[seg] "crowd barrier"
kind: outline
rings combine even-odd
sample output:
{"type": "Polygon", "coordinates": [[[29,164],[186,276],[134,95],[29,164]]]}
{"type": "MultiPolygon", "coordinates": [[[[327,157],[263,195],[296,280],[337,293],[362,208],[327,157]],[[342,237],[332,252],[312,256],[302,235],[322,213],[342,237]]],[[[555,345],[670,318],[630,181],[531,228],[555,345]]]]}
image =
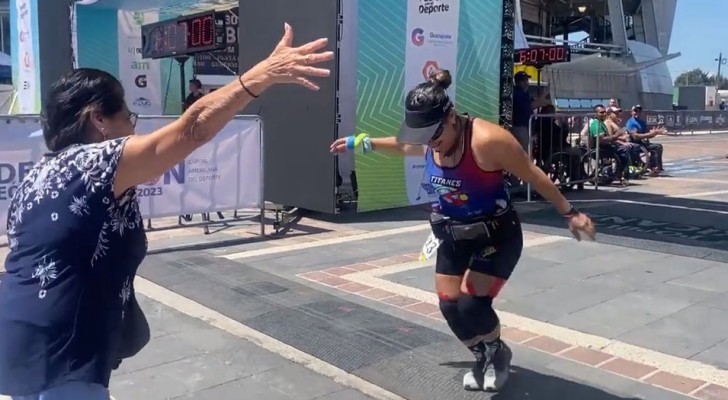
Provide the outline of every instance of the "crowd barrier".
{"type": "MultiPolygon", "coordinates": [[[[622,144],[618,142],[603,144],[589,133],[588,125],[596,114],[558,113],[556,114],[537,114],[530,117],[528,133],[528,152],[534,164],[543,170],[553,183],[563,190],[575,189],[583,189],[586,184],[592,184],[595,189],[614,183],[626,183],[631,179],[639,178],[654,173],[655,165],[659,165],[661,155],[661,147],[644,144],[622,144]]],[[[527,183],[526,188],[527,201],[531,201],[532,190],[531,185],[527,183]]],[[[624,126],[627,120],[623,118],[620,124],[620,134],[628,135],[624,126]]],[[[660,123],[652,123],[649,127],[666,126],[660,123]]]]}
{"type": "Polygon", "coordinates": [[[681,111],[661,111],[645,110],[643,112],[645,120],[650,127],[657,126],[664,126],[670,133],[680,134],[701,132],[716,133],[728,133],[728,111],[681,111]]]}
{"type": "MultiPolygon", "coordinates": [[[[209,213],[233,210],[252,210],[260,217],[260,233],[264,236],[263,139],[263,124],[259,116],[238,116],[225,126],[216,137],[196,150],[182,162],[160,176],[136,187],[141,211],[145,219],[198,214],[203,214],[203,222],[209,223],[209,213]]],[[[5,234],[9,203],[17,186],[27,172],[46,151],[38,116],[0,116],[0,226],[0,234],[5,234]]],[[[140,134],[147,134],[172,122],[177,116],[140,116],[135,129],[140,134]]]]}
{"type": "MultiPolygon", "coordinates": [[[[712,110],[707,111],[691,110],[652,110],[644,109],[642,117],[646,122],[649,128],[658,127],[658,126],[666,128],[669,133],[676,135],[704,133],[728,133],[728,111],[712,110]]],[[[625,122],[631,117],[631,108],[624,108],[620,118],[625,122]]],[[[567,111],[563,113],[571,116],[580,115],[584,115],[583,112],[569,112],[567,111]]]]}
{"type": "MultiPolygon", "coordinates": [[[[600,183],[599,174],[601,163],[599,140],[590,140],[588,132],[584,136],[582,131],[584,124],[592,115],[564,113],[556,114],[538,114],[531,116],[529,121],[528,152],[534,164],[543,170],[553,183],[562,189],[583,188],[585,184],[592,184],[597,190],[600,183]]],[[[526,184],[527,202],[532,200],[532,191],[531,184],[526,184]]]]}

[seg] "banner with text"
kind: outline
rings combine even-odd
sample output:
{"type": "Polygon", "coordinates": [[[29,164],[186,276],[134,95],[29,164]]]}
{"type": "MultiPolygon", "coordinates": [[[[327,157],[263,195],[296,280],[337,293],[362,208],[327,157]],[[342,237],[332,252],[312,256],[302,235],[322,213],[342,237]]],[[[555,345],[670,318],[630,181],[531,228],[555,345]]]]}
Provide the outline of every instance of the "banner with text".
{"type": "Polygon", "coordinates": [[[119,79],[123,85],[130,110],[138,114],[151,115],[161,115],[164,111],[162,100],[160,60],[142,59],[141,48],[141,25],[157,22],[160,15],[156,12],[137,12],[118,10],[118,41],[119,79]]]}
{"type": "Polygon", "coordinates": [[[37,0],[11,0],[9,4],[11,23],[10,35],[12,66],[12,78],[16,96],[10,114],[36,114],[40,112],[41,103],[40,86],[40,77],[37,71],[39,49],[38,34],[37,0]]]}
{"type": "MultiPolygon", "coordinates": [[[[403,100],[409,90],[429,79],[432,74],[442,69],[450,70],[453,81],[448,90],[451,99],[456,99],[457,61],[457,39],[459,16],[460,0],[449,0],[424,2],[420,0],[408,0],[407,15],[407,36],[405,52],[405,68],[403,94],[403,100]]],[[[421,156],[404,156],[405,185],[409,204],[420,204],[429,202],[428,192],[423,192],[423,176],[425,168],[425,157],[421,156]]]]}
{"type": "MultiPolygon", "coordinates": [[[[398,132],[403,116],[403,101],[408,91],[418,84],[428,79],[432,72],[441,69],[449,69],[454,81],[448,91],[458,111],[497,122],[499,106],[502,2],[470,0],[362,0],[358,2],[357,101],[356,132],[365,132],[374,137],[392,136],[398,132]]],[[[372,152],[356,155],[356,170],[359,190],[358,211],[366,211],[399,207],[427,202],[436,192],[432,185],[424,181],[424,156],[404,157],[372,152]]]]}
{"type": "MultiPolygon", "coordinates": [[[[138,199],[142,213],[146,219],[180,215],[248,208],[258,209],[262,203],[262,123],[258,117],[242,117],[233,120],[211,141],[196,150],[182,162],[160,176],[137,186],[138,199]]],[[[7,209],[16,189],[27,173],[46,150],[37,119],[25,119],[10,117],[0,117],[0,121],[7,130],[3,132],[3,139],[0,143],[0,234],[6,234],[7,209]]],[[[138,132],[149,133],[171,122],[173,118],[161,117],[140,118],[137,127],[138,132]]]]}

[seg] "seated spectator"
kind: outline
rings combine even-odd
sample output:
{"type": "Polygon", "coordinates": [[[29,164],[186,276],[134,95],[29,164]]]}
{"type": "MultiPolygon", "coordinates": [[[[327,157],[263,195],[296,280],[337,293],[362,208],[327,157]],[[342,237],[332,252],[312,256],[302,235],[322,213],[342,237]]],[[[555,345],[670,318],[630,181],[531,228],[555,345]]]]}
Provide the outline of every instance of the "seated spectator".
{"type": "MultiPolygon", "coordinates": [[[[569,176],[572,181],[583,179],[582,176],[583,166],[581,162],[581,153],[579,149],[572,147],[569,138],[569,132],[568,128],[558,124],[554,117],[545,116],[538,119],[538,123],[536,127],[538,130],[538,157],[541,164],[545,165],[549,163],[555,153],[560,153],[565,154],[569,165],[569,176]]],[[[543,115],[556,114],[556,109],[554,105],[548,105],[541,108],[540,113],[543,115]]]]}
{"type": "Polygon", "coordinates": [[[633,143],[637,144],[645,148],[650,154],[647,167],[653,176],[657,176],[663,169],[662,157],[663,155],[663,145],[656,143],[651,143],[649,140],[659,135],[663,135],[667,133],[666,129],[661,127],[649,129],[646,122],[642,117],[642,108],[639,104],[632,107],[632,117],[626,122],[626,128],[629,134],[629,140],[633,143]]]}
{"type": "Polygon", "coordinates": [[[638,164],[642,153],[642,149],[640,145],[629,141],[629,135],[626,129],[622,125],[622,109],[615,107],[609,107],[607,110],[607,118],[605,122],[612,132],[617,136],[617,140],[615,143],[617,146],[624,147],[630,152],[630,156],[633,163],[631,166],[638,168],[642,168],[638,164]]]}
{"type": "Polygon", "coordinates": [[[629,166],[632,165],[631,153],[627,147],[618,145],[619,133],[615,132],[604,123],[607,118],[607,112],[605,107],[601,104],[594,107],[596,114],[596,118],[591,121],[589,128],[590,139],[594,140],[598,140],[601,154],[610,157],[615,157],[620,161],[621,169],[615,173],[623,186],[630,184],[628,180],[629,166]]]}

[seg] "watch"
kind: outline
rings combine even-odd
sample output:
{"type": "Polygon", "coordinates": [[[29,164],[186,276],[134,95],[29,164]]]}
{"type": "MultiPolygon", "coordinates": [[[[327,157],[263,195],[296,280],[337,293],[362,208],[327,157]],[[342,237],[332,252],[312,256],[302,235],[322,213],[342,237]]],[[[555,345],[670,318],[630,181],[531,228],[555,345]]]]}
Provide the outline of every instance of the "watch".
{"type": "Polygon", "coordinates": [[[569,218],[580,213],[573,205],[570,205],[570,207],[568,211],[566,213],[562,214],[565,218],[569,218]]]}

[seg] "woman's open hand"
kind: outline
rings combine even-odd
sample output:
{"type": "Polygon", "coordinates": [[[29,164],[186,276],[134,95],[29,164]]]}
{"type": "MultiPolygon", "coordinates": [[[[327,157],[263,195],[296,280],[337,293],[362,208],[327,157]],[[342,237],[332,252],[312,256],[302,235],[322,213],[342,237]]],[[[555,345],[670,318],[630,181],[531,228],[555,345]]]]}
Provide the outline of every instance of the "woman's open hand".
{"type": "Polygon", "coordinates": [[[281,84],[296,83],[312,90],[318,90],[319,86],[308,78],[313,77],[327,77],[331,74],[329,69],[313,67],[313,65],[332,60],[335,54],[331,51],[317,52],[328,44],[328,39],[321,38],[298,47],[292,47],[293,39],[293,30],[287,22],[284,26],[285,31],[281,40],[267,59],[260,64],[266,75],[270,84],[281,84]]]}
{"type": "Polygon", "coordinates": [[[330,146],[330,152],[336,154],[344,153],[347,152],[347,142],[348,138],[344,137],[345,138],[340,138],[334,141],[330,146]]]}

